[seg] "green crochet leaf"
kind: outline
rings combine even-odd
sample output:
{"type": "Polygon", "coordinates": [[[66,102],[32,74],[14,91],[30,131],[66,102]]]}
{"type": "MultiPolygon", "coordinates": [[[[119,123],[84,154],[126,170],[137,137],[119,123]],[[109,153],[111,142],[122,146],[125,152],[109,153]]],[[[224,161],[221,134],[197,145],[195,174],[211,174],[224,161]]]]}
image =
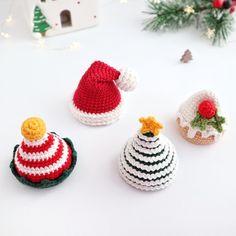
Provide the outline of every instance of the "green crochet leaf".
{"type": "Polygon", "coordinates": [[[13,159],[10,164],[11,171],[18,181],[26,185],[36,188],[47,188],[55,186],[62,182],[70,175],[74,168],[76,164],[77,160],[77,153],[74,148],[72,141],[68,138],[64,138],[64,141],[68,144],[72,151],[72,162],[71,167],[63,172],[61,176],[54,180],[50,180],[46,179],[40,182],[36,183],[30,181],[26,178],[19,175],[16,170],[14,163],[14,157],[19,145],[16,145],[14,148],[13,155],[13,159]]]}
{"type": "Polygon", "coordinates": [[[225,118],[220,116],[219,117],[217,113],[214,117],[213,117],[210,119],[203,118],[197,111],[197,114],[193,120],[191,122],[191,126],[194,128],[198,128],[202,131],[206,130],[207,126],[211,126],[217,130],[220,134],[223,130],[223,126],[222,126],[225,122],[225,118]]]}

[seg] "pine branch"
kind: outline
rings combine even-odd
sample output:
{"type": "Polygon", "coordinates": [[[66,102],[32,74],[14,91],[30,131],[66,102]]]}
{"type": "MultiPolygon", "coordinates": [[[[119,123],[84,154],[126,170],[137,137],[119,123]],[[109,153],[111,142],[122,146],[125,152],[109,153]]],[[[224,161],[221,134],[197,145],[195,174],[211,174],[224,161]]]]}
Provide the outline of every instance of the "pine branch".
{"type": "Polygon", "coordinates": [[[207,32],[208,29],[214,30],[214,34],[212,38],[213,45],[217,43],[221,45],[222,41],[226,41],[229,35],[233,29],[233,24],[234,20],[232,14],[229,13],[229,11],[222,11],[212,8],[208,13],[204,15],[202,23],[204,32],[207,32]]]}
{"type": "Polygon", "coordinates": [[[233,27],[233,19],[232,15],[229,10],[213,8],[212,0],[162,0],[158,1],[152,0],[148,0],[148,6],[150,10],[146,13],[151,16],[145,22],[146,25],[144,29],[149,29],[155,31],[178,30],[181,28],[195,24],[197,28],[199,28],[204,31],[208,38],[212,40],[213,44],[219,43],[219,44],[227,39],[233,27]]]}
{"type": "Polygon", "coordinates": [[[150,11],[146,13],[152,16],[151,18],[146,21],[146,25],[144,29],[150,29],[154,31],[162,30],[175,29],[179,29],[186,26],[191,25],[194,21],[196,17],[196,14],[184,14],[184,10],[185,4],[182,4],[187,1],[183,1],[181,2],[175,1],[165,1],[158,3],[151,0],[148,1],[150,11]]]}

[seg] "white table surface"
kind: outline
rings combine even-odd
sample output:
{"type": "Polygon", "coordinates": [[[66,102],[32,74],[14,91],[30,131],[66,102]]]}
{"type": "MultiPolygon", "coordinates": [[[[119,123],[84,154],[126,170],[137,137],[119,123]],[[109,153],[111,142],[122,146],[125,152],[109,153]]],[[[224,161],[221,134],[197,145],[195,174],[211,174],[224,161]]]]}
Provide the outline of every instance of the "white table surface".
{"type": "MultiPolygon", "coordinates": [[[[236,33],[232,35],[228,44],[223,47],[213,47],[196,29],[188,29],[175,33],[160,34],[142,31],[142,22],[145,16],[141,11],[147,9],[143,0],[128,0],[128,4],[122,4],[117,0],[101,1],[101,21],[98,27],[45,40],[45,48],[39,48],[36,41],[32,39],[22,15],[22,9],[17,4],[12,10],[13,22],[3,29],[12,35],[8,40],[0,38],[0,105],[1,109],[0,136],[0,236],[40,236],[44,235],[71,236],[100,236],[143,235],[152,236],[156,235],[201,236],[236,235],[236,157],[235,153],[236,125],[235,93],[236,33]],[[21,142],[20,126],[23,120],[32,114],[44,118],[49,129],[72,139],[78,152],[78,163],[72,175],[62,184],[50,189],[42,190],[30,188],[19,183],[11,173],[9,166],[14,145],[21,142]],[[139,116],[155,115],[165,126],[163,133],[171,139],[177,149],[180,164],[176,181],[164,191],[150,193],[141,192],[125,184],[118,174],[117,160],[125,142],[139,129],[139,116]],[[86,127],[78,123],[69,112],[68,102],[82,75],[91,63],[97,59],[102,60],[115,67],[129,66],[137,70],[140,76],[139,88],[134,93],[124,94],[126,106],[125,113],[121,120],[113,125],[99,128],[86,127]],[[192,93],[202,89],[211,89],[217,93],[223,106],[228,115],[229,128],[224,137],[217,144],[203,147],[190,144],[181,138],[175,124],[176,112],[180,103],[192,93]],[[190,64],[180,64],[179,59],[187,47],[192,51],[194,59],[190,64]],[[68,45],[75,41],[80,43],[79,50],[67,50],[68,45]]],[[[4,19],[8,6],[8,0],[0,0],[0,19],[4,19]]]]}

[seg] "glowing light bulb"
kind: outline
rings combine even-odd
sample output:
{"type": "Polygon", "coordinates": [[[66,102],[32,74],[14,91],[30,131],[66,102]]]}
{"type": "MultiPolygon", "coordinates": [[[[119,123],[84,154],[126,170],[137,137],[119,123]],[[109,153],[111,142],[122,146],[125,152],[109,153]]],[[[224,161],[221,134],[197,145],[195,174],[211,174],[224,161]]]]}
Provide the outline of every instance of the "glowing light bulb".
{"type": "Polygon", "coordinates": [[[72,45],[69,46],[69,49],[74,50],[81,48],[80,47],[80,43],[78,42],[74,42],[70,44],[72,45]]]}
{"type": "Polygon", "coordinates": [[[37,46],[40,48],[44,48],[45,46],[45,40],[41,39],[39,39],[38,42],[37,46]]]}
{"type": "Polygon", "coordinates": [[[5,21],[7,22],[5,23],[11,23],[12,21],[13,20],[11,15],[7,17],[5,21]]]}
{"type": "Polygon", "coordinates": [[[10,34],[3,32],[1,32],[1,36],[6,39],[10,38],[10,34]]]}

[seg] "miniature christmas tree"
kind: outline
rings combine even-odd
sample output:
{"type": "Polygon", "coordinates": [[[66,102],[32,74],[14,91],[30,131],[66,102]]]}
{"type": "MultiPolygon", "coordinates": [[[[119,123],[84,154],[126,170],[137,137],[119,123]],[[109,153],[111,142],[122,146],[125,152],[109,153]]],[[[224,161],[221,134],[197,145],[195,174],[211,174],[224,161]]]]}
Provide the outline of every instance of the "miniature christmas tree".
{"type": "Polygon", "coordinates": [[[174,147],[172,143],[164,135],[160,134],[160,130],[164,127],[153,117],[148,117],[146,118],[140,118],[140,122],[142,123],[142,128],[138,131],[136,135],[128,141],[121,153],[119,162],[119,166],[121,177],[130,185],[136,188],[141,190],[148,191],[160,190],[166,188],[174,179],[176,174],[177,168],[177,155],[174,147]]]}
{"type": "Polygon", "coordinates": [[[197,28],[201,29],[206,36],[210,40],[215,44],[227,40],[228,37],[233,27],[233,22],[234,20],[232,14],[235,10],[236,0],[164,0],[148,0],[148,6],[151,11],[147,12],[151,17],[146,21],[146,25],[145,29],[150,29],[154,31],[160,31],[172,29],[177,30],[181,28],[189,26],[195,24],[197,28]]]}
{"type": "Polygon", "coordinates": [[[192,54],[190,50],[188,49],[187,49],[182,56],[180,60],[182,63],[188,63],[191,59],[192,61],[192,54]]]}
{"type": "Polygon", "coordinates": [[[47,31],[47,30],[51,28],[51,26],[47,23],[46,18],[43,14],[41,10],[38,6],[36,6],[34,12],[34,25],[33,32],[36,33],[41,33],[42,36],[45,36],[47,31]]]}

